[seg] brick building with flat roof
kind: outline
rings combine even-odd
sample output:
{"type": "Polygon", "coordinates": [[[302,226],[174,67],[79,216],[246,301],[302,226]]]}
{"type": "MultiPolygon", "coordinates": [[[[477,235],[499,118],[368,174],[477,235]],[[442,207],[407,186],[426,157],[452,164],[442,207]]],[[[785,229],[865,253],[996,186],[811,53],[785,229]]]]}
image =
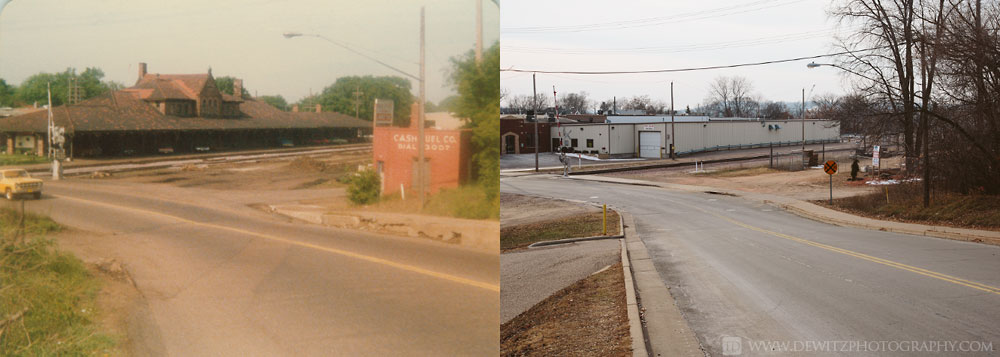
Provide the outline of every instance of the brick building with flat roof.
{"type": "MultiPolygon", "coordinates": [[[[382,185],[381,190],[382,195],[390,195],[399,194],[402,188],[406,194],[417,194],[413,190],[418,170],[418,121],[419,109],[418,104],[414,103],[409,127],[378,126],[374,128],[373,145],[374,167],[380,176],[382,185]]],[[[434,193],[443,188],[455,187],[468,181],[471,176],[471,130],[442,130],[425,128],[425,163],[424,168],[428,178],[427,193],[434,193]]]]}

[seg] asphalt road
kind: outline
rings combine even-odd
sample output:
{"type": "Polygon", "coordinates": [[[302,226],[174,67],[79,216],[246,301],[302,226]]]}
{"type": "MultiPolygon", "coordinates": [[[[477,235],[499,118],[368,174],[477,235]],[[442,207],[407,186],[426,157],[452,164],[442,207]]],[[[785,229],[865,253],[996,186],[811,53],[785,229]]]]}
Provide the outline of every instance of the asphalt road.
{"type": "Polygon", "coordinates": [[[551,295],[607,266],[615,264],[620,260],[620,239],[615,239],[587,241],[527,249],[501,254],[501,298],[500,313],[501,323],[505,323],[531,308],[551,295]]]}
{"type": "MultiPolygon", "coordinates": [[[[991,344],[995,355],[1000,348],[1000,247],[959,241],[834,226],[806,219],[770,206],[730,196],[672,191],[650,187],[581,181],[536,175],[501,179],[501,191],[607,203],[634,215],[638,233],[647,247],[657,269],[702,346],[710,355],[722,355],[722,337],[741,337],[743,354],[769,354],[774,352],[750,351],[749,341],[864,341],[879,349],[878,341],[972,341],[991,344]]],[[[890,351],[868,351],[862,354],[884,354],[890,351]]],[[[933,354],[950,354],[940,350],[933,354]]]]}
{"type": "Polygon", "coordinates": [[[56,221],[89,233],[80,235],[78,245],[90,255],[99,254],[121,260],[129,270],[145,300],[128,328],[134,340],[131,353],[142,355],[497,355],[499,348],[499,257],[428,241],[362,233],[289,222],[244,206],[235,205],[193,191],[154,185],[75,179],[46,183],[43,199],[26,201],[29,210],[50,215],[56,221]]]}

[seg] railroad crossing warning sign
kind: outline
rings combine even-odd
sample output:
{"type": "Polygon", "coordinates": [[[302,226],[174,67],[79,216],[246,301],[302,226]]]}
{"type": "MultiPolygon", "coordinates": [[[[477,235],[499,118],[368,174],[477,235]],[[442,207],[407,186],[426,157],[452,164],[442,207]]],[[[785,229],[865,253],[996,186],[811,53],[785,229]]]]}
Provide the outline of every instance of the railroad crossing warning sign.
{"type": "Polygon", "coordinates": [[[830,160],[825,163],[823,168],[826,173],[830,175],[832,175],[836,173],[838,168],[838,166],[836,162],[832,160],[830,160]]]}

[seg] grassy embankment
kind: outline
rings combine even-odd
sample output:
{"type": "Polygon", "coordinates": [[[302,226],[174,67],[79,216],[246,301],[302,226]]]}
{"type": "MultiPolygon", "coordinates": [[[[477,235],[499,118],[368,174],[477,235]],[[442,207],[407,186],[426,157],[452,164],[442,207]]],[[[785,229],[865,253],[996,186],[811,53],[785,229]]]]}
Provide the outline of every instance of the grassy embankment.
{"type": "Polygon", "coordinates": [[[24,218],[25,234],[24,242],[15,242],[20,213],[5,209],[0,211],[0,225],[3,235],[0,241],[0,355],[46,356],[55,355],[91,355],[111,353],[115,343],[114,338],[100,331],[97,324],[96,294],[100,287],[100,281],[90,273],[82,262],[70,254],[58,251],[53,246],[53,242],[45,238],[46,234],[59,231],[61,227],[49,218],[28,213],[24,218]]]}
{"type": "MultiPolygon", "coordinates": [[[[596,236],[603,234],[602,212],[593,212],[576,216],[540,222],[531,223],[501,228],[500,238],[501,242],[501,250],[506,250],[524,247],[536,242],[572,238],[596,236]]],[[[617,212],[609,209],[607,219],[608,235],[619,235],[619,218],[617,212]]]]}
{"type": "MultiPolygon", "coordinates": [[[[499,199],[488,200],[487,192],[480,186],[476,185],[465,185],[453,188],[443,189],[436,193],[428,196],[422,213],[430,215],[469,219],[480,219],[499,220],[499,199]]],[[[365,208],[377,211],[409,213],[415,213],[419,211],[419,202],[416,192],[407,191],[405,200],[398,194],[382,196],[378,202],[365,208]]]]}
{"type": "Polygon", "coordinates": [[[17,154],[13,155],[5,154],[0,154],[0,166],[15,166],[36,164],[49,162],[48,158],[43,156],[29,155],[21,155],[17,154]]]}
{"type": "MultiPolygon", "coordinates": [[[[835,199],[834,207],[851,213],[875,218],[925,224],[940,225],[979,229],[1000,230],[1000,197],[990,195],[962,194],[936,191],[932,194],[930,207],[923,208],[922,183],[916,182],[880,187],[871,194],[835,199]],[[885,190],[888,189],[888,199],[885,190]]],[[[814,203],[827,205],[827,201],[823,200],[814,203]]]]}

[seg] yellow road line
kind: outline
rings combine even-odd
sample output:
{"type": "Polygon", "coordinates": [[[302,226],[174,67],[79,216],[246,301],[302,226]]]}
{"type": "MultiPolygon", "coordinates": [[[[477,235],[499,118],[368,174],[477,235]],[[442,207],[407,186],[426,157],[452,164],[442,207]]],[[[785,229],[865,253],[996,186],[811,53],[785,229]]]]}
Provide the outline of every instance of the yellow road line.
{"type": "Polygon", "coordinates": [[[303,242],[267,234],[226,226],[196,221],[168,214],[142,209],[65,196],[54,196],[59,198],[88,203],[133,212],[140,212],[151,215],[169,218],[193,225],[225,230],[254,236],[291,245],[300,246],[345,256],[429,276],[476,287],[497,292],[501,291],[499,285],[491,284],[435,271],[362,254],[303,242]]]}
{"type": "Polygon", "coordinates": [[[742,227],[781,238],[839,253],[880,264],[911,272],[960,285],[995,294],[1000,295],[1000,288],[995,287],[967,280],[941,273],[869,255],[800,238],[785,234],[753,226],[719,214],[696,207],[693,208],[742,227]]]}

